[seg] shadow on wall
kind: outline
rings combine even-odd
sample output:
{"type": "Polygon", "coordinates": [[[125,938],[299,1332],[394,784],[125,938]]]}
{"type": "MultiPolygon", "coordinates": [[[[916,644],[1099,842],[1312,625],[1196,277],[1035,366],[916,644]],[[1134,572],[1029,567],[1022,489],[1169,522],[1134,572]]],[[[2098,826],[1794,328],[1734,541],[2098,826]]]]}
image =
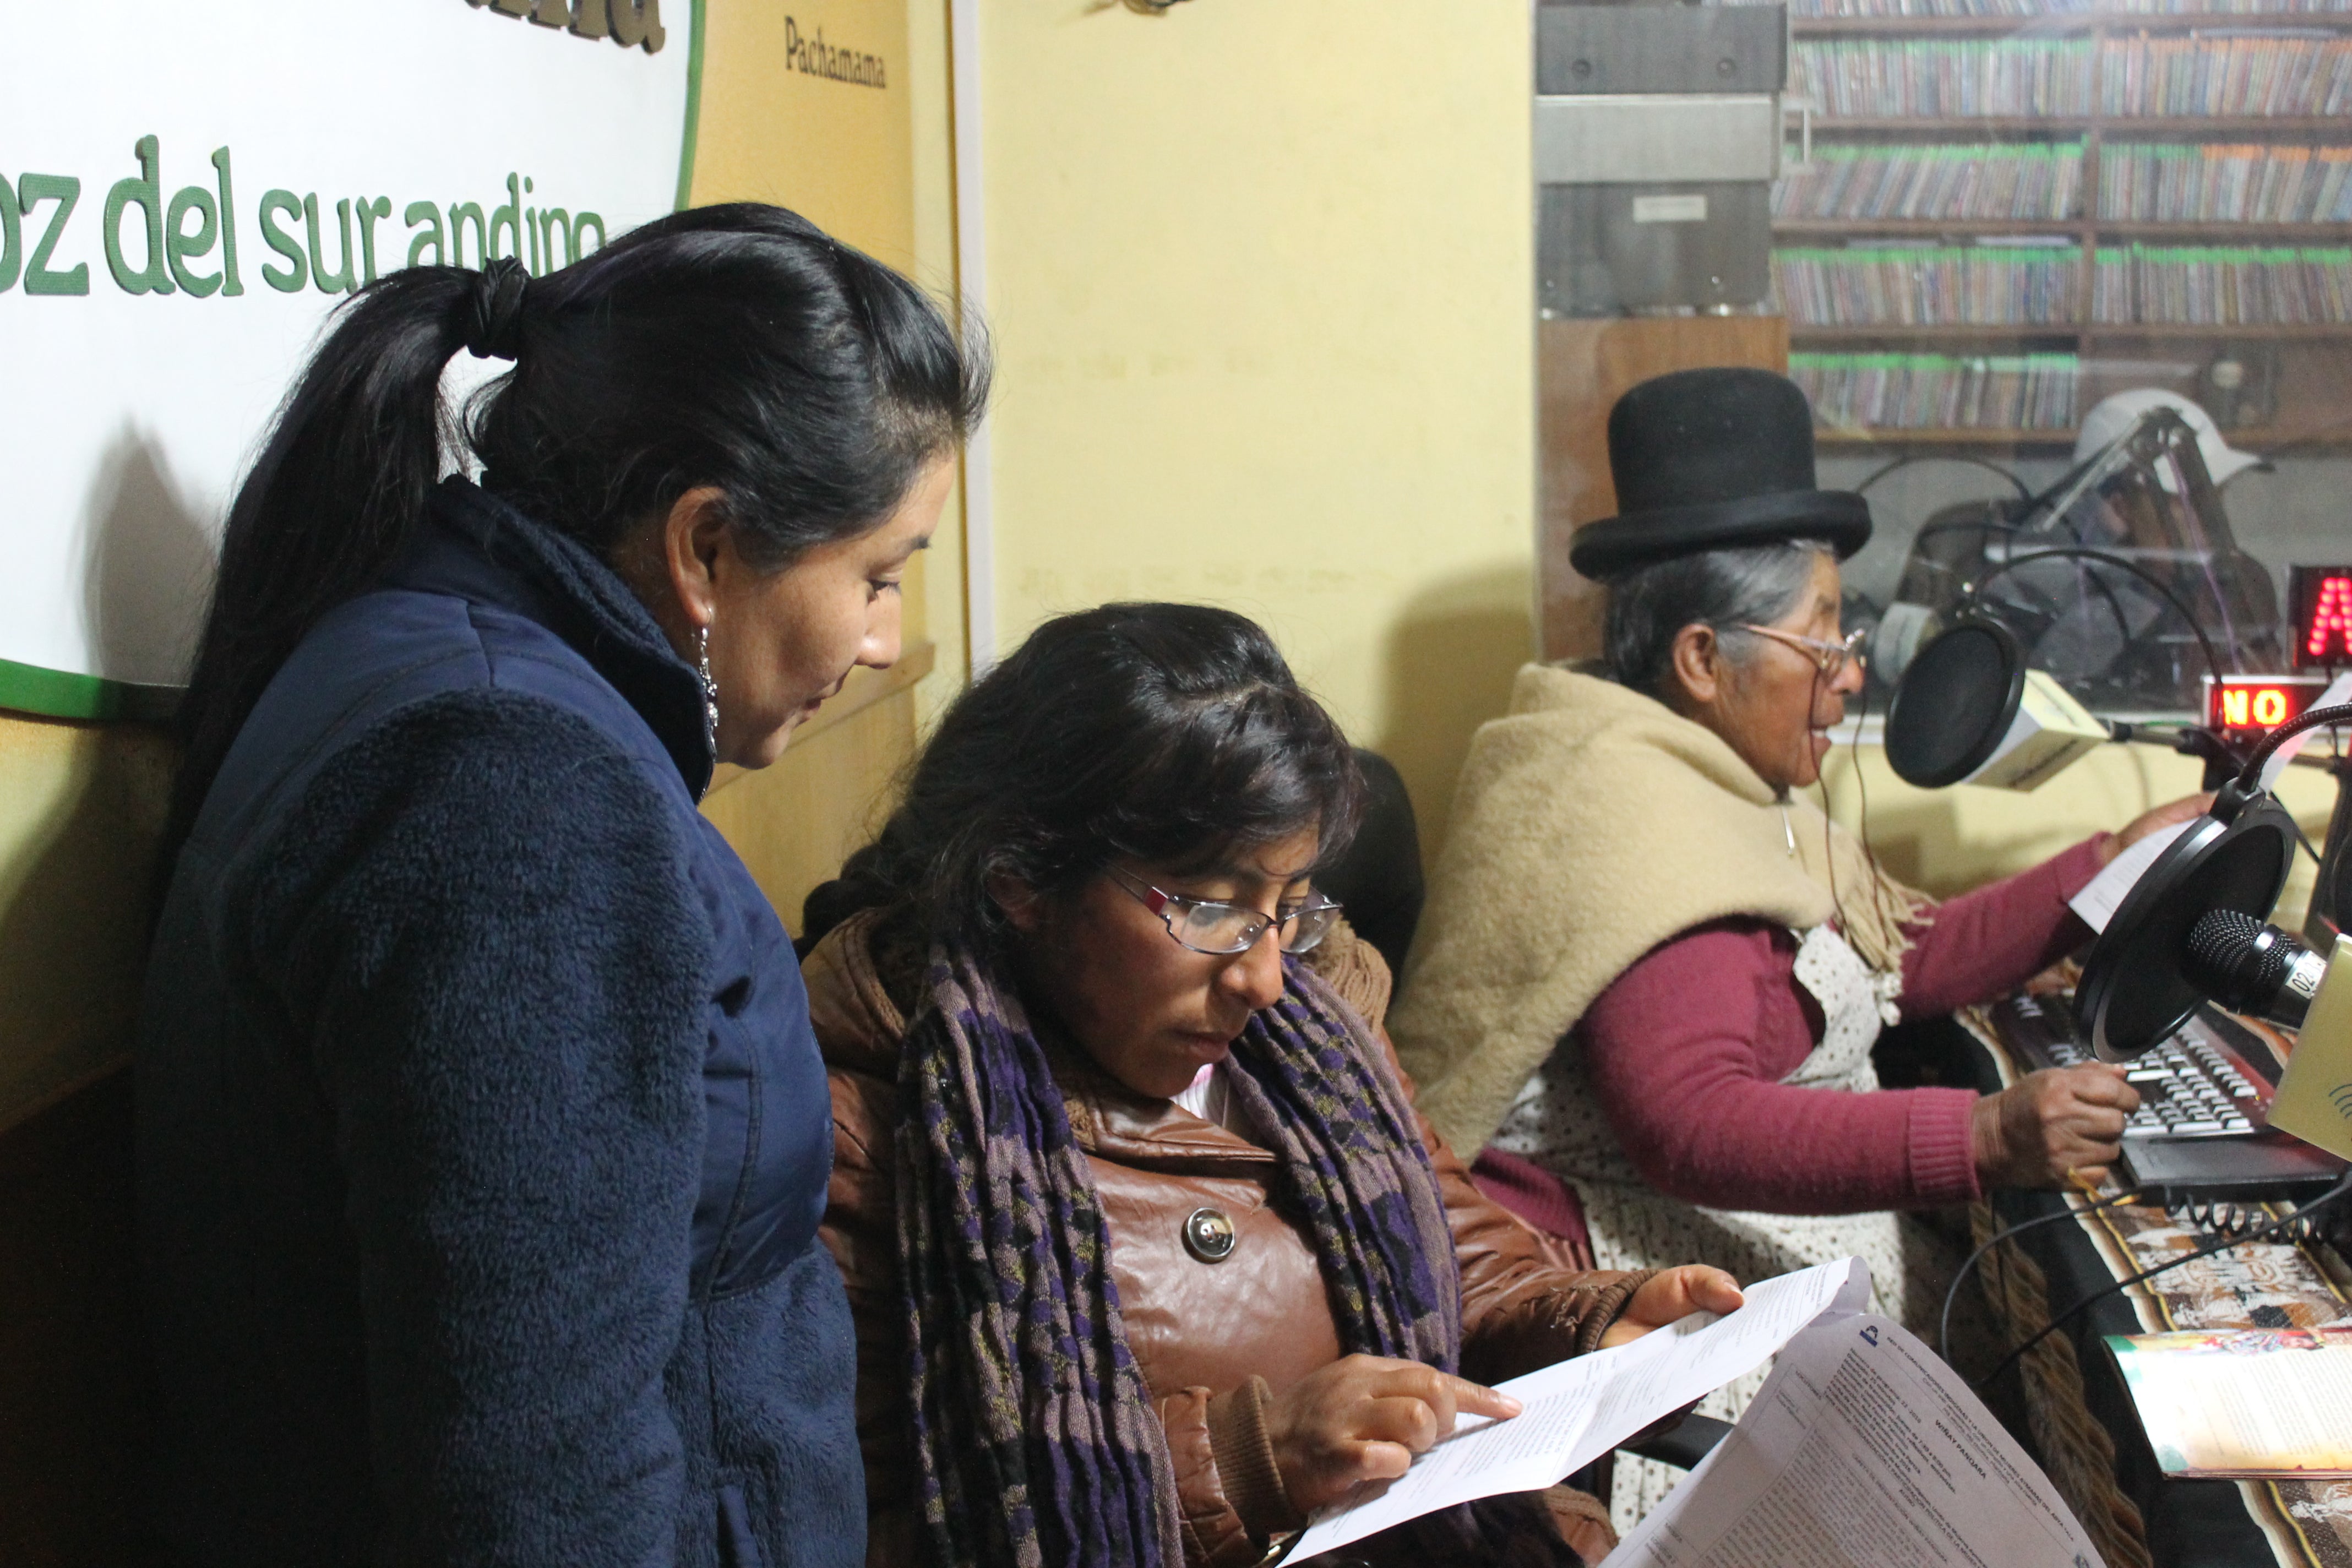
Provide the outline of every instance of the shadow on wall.
{"type": "Polygon", "coordinates": [[[1433,864],[1441,848],[1453,793],[1474,731],[1479,724],[1506,712],[1514,675],[1535,653],[1532,566],[1519,563],[1443,579],[1411,600],[1388,637],[1385,710],[1380,715],[1376,749],[1391,759],[1402,776],[1416,811],[1424,861],[1433,864]]]}
{"type": "Polygon", "coordinates": [[[171,774],[172,751],[161,734],[136,724],[84,724],[0,715],[0,1279],[7,1281],[7,1307],[0,1312],[0,1557],[11,1568],[135,1568],[151,1561],[136,1540],[143,1442],[152,1421],[136,1289],[128,1058],[134,1030],[156,844],[171,774]]]}
{"type": "Polygon", "coordinates": [[[209,596],[215,566],[216,541],[172,475],[162,447],[151,434],[125,426],[109,446],[92,483],[85,516],[84,622],[100,674],[113,679],[148,685],[184,685],[209,596]]]}
{"type": "Polygon", "coordinates": [[[85,724],[0,715],[0,1130],[51,1099],[127,1058],[137,1009],[155,877],[155,855],[168,802],[174,752],[161,731],[135,724],[85,724]]]}
{"type": "Polygon", "coordinates": [[[155,1405],[138,1291],[130,1074],[120,1072],[0,1139],[0,1270],[10,1282],[8,1311],[0,1315],[0,1559],[16,1568],[163,1568],[163,1555],[145,1537],[142,1487],[155,1405]]]}

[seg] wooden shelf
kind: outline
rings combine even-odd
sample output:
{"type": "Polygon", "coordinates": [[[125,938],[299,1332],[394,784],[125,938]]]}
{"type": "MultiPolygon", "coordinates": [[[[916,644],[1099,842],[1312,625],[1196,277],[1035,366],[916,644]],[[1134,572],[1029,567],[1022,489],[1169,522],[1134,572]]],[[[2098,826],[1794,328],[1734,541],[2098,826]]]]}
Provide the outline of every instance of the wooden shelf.
{"type": "Polygon", "coordinates": [[[1813,323],[1790,320],[1789,329],[1792,344],[1810,341],[1872,339],[1914,342],[1954,342],[1984,341],[2009,342],[2031,338],[2077,339],[2084,333],[2080,323],[2032,324],[1912,323],[1813,323]]]}
{"type": "Polygon", "coordinates": [[[1813,323],[1790,321],[1790,333],[1792,343],[1826,341],[1983,342],[2007,343],[2032,339],[2174,339],[2340,342],[2352,339],[2352,323],[2242,324],[2200,323],[1813,323]]]}
{"type": "Polygon", "coordinates": [[[2080,136],[2092,132],[2203,140],[2218,136],[2277,136],[2352,138],[2352,117],[2217,116],[2116,117],[2076,115],[1928,118],[1909,116],[1836,117],[1816,115],[1810,123],[1813,137],[1857,134],[1897,134],[1972,138],[2080,136]]]}
{"type": "Polygon", "coordinates": [[[2200,30],[2278,29],[2352,31],[2352,12],[2305,13],[2285,12],[2234,13],[2214,11],[2161,14],[2110,11],[2081,13],[2044,13],[2029,16],[1790,16],[1790,32],[1797,38],[1843,37],[1895,38],[2067,36],[2086,33],[2185,32],[2200,30]]]}
{"type": "Polygon", "coordinates": [[[2083,226],[2096,233],[2126,237],[2179,237],[2221,243],[2267,239],[2309,244],[2352,243],[2352,224],[2208,221],[2118,220],[2087,220],[2083,226]]]}
{"type": "Polygon", "coordinates": [[[2087,226],[2081,219],[1891,218],[1775,218],[1771,226],[1776,236],[1835,237],[1877,236],[1898,237],[1994,235],[2080,235],[2087,226]]]}
{"type": "Polygon", "coordinates": [[[1967,428],[1922,428],[1918,429],[1816,427],[1816,445],[1826,447],[1881,447],[1891,444],[1968,447],[2073,446],[2077,433],[2074,430],[2029,430],[1967,428]]]}
{"type": "Polygon", "coordinates": [[[2194,339],[2341,341],[2352,339],[2352,323],[2240,324],[2185,323],[2102,323],[2084,326],[2081,335],[2092,338],[2182,338],[2194,339]]]}
{"type": "MultiPolygon", "coordinates": [[[[1817,445],[1832,447],[1882,447],[1889,445],[1969,447],[2055,447],[2071,448],[2078,433],[2074,429],[2021,429],[1948,427],[1911,429],[1879,427],[1816,427],[1817,445]]],[[[2352,433],[2342,431],[2296,431],[2270,428],[2243,428],[2221,432],[2229,445],[2243,450],[2263,451],[2304,445],[2339,447],[2352,443],[2352,433]]]]}
{"type": "MultiPolygon", "coordinates": [[[[2305,413],[2340,405],[2352,368],[2352,323],[2101,322],[2077,318],[2042,321],[1897,323],[1860,321],[1789,322],[1791,347],[1819,354],[1916,353],[1960,359],[2045,353],[2079,356],[2081,395],[2086,403],[2128,369],[2145,378],[2156,366],[2231,353],[2267,361],[2278,407],[2305,413]]],[[[2033,147],[2047,154],[2080,156],[2080,192],[2073,199],[2090,208],[2100,203],[2102,162],[2130,142],[2338,149],[2352,143],[2352,115],[2111,114],[2096,110],[2062,115],[1805,114],[1805,127],[1836,152],[1902,153],[1928,145],[2033,147]]],[[[2093,211],[2063,217],[1780,217],[1771,224],[1774,245],[1784,247],[1918,240],[1948,244],[2053,241],[2083,286],[2071,308],[2091,311],[2094,261],[2116,258],[2131,247],[2344,247],[2352,244],[2352,223],[2243,222],[2105,216],[2093,211]]],[[[2206,11],[2160,14],[2110,10],[2025,16],[1790,16],[1792,38],[1842,40],[1829,54],[1883,63],[1915,40],[2046,39],[2051,41],[2292,34],[2326,38],[2331,49],[2352,34],[2352,12],[2206,11]]],[[[1824,449],[2066,450],[2076,438],[2074,429],[1822,429],[1824,449]]],[[[2231,443],[2255,448],[2311,445],[2352,448],[2352,432],[2230,431],[2231,443]]]]}
{"type": "Polygon", "coordinates": [[[2306,244],[2352,244],[2352,224],[2294,223],[2178,222],[2132,219],[1962,218],[1775,218],[1774,234],[1800,237],[1928,237],[1946,236],[2063,235],[2131,237],[2176,237],[2218,243],[2250,243],[2265,239],[2306,244]]]}

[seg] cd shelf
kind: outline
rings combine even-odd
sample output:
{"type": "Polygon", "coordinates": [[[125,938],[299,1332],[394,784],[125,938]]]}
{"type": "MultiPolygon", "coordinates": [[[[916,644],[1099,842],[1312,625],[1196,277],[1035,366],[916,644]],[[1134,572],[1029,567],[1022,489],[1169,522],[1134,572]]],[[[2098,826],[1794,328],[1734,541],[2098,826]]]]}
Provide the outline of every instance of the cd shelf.
{"type": "Polygon", "coordinates": [[[2281,444],[2280,411],[2352,393],[2352,0],[2328,9],[2014,11],[2015,0],[1978,0],[1968,14],[1849,14],[1917,11],[1918,0],[1829,0],[1842,14],[1812,16],[1792,4],[1790,105],[1805,110],[1814,158],[1800,163],[1793,144],[1775,195],[1775,263],[1796,363],[1948,355],[1979,383],[2006,385],[1994,363],[2068,356],[2073,400],[2061,417],[2045,396],[2032,417],[2015,414],[2012,395],[1970,396],[1948,423],[1915,397],[1886,425],[1869,424],[1873,401],[1823,423],[1822,440],[1973,447],[2071,442],[2073,420],[2105,393],[2160,381],[2210,404],[2208,383],[2261,389],[2218,412],[2236,442],[2281,444]]]}

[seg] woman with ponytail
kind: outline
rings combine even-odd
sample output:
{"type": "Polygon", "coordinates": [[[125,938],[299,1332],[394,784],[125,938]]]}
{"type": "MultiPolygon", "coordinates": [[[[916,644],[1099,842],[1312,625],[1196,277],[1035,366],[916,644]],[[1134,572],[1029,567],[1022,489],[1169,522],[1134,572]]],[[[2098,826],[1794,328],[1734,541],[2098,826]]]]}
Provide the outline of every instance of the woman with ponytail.
{"type": "Polygon", "coordinates": [[[718,763],[763,766],[855,668],[897,658],[898,578],[939,517],[957,443],[984,398],[985,366],[913,285],[789,213],[749,205],[677,214],[549,277],[423,266],[387,276],[349,303],[292,392],[229,514],[215,595],[187,697],[163,902],[142,1009],[138,1088],[142,1260],[162,1393],[155,1520],[174,1561],[195,1564],[856,1564],[866,1519],[852,1405],[850,1319],[838,1270],[817,1238],[831,1153],[824,1072],[787,936],[741,864],[696,809],[718,763]],[[442,401],[443,369],[459,350],[513,363],[457,421],[442,401]]]}

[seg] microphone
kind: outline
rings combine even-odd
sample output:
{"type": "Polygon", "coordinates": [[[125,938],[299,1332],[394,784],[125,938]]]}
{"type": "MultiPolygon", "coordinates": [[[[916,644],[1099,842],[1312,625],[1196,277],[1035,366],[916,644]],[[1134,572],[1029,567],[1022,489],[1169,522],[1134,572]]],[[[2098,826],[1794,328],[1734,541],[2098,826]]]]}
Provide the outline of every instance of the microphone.
{"type": "Polygon", "coordinates": [[[2200,916],[2190,929],[2182,963],[2182,977],[2223,1008],[2294,1029],[2302,1028],[2328,969],[2328,960],[2284,931],[2234,909],[2216,908],[2200,916]]]}
{"type": "MultiPolygon", "coordinates": [[[[2046,671],[2028,667],[2027,654],[2015,635],[1995,617],[1973,610],[1921,643],[1922,623],[1909,622],[1912,643],[1902,662],[1884,731],[1885,759],[1897,776],[1920,788],[1939,788],[1962,782],[2029,791],[2110,739],[2110,731],[2046,671]]],[[[1881,624],[1882,634],[1893,622],[1896,605],[1881,624]]]]}
{"type": "Polygon", "coordinates": [[[2260,783],[2265,763],[2294,736],[2324,725],[2352,722],[2352,705],[2315,708],[2273,730],[2244,763],[2238,777],[2221,785],[2208,814],[2191,822],[2136,881],[2086,956],[2074,1003],[2075,1017],[2100,1060],[2127,1062],[2168,1037],[2204,1000],[2295,1029],[2298,1037],[2271,1103],[2268,1124],[2337,1156],[2352,1160],[2352,979],[2328,983],[2338,968],[2352,975],[2352,937],[2338,936],[2330,952],[2318,952],[2263,921],[2284,888],[2296,835],[2293,819],[2260,783]]]}
{"type": "Polygon", "coordinates": [[[2352,1158],[2352,979],[2331,986],[2328,982],[2335,961],[2352,950],[2340,937],[2332,954],[2318,952],[2280,929],[2236,910],[2216,908],[2199,917],[2190,929],[2181,957],[2180,977],[2221,1006],[2297,1031],[2298,1042],[2288,1056],[2269,1110],[2268,1125],[2339,1156],[2352,1158]]]}
{"type": "Polygon", "coordinates": [[[2190,969],[2190,934],[2214,911],[2246,915],[2259,926],[2284,891],[2294,850],[2294,823],[2268,793],[2232,781],[2222,787],[2208,813],[2191,822],[2153,862],[2126,893],[2086,956],[2073,1005],[2076,1020],[2096,1058],[2110,1062],[2127,1061],[2161,1044],[2183,1026],[2208,993],[2190,969]]]}
{"type": "Polygon", "coordinates": [[[2030,791],[2104,742],[2123,737],[2087,711],[2048,671],[2030,668],[2028,653],[2016,635],[1983,601],[1984,591],[1996,578],[2037,562],[2080,561],[2115,569],[2137,579],[2173,608],[2193,633],[2217,686],[2222,672],[2217,649],[2180,595],[2147,568],[2110,552],[2082,546],[2045,545],[2014,552],[1964,588],[1955,620],[1932,635],[1923,606],[1893,606],[1880,625],[1883,632],[1895,624],[1895,608],[1910,609],[1902,661],[1885,729],[1885,753],[1892,772],[1919,788],[1939,788],[1964,782],[2030,791]]]}

